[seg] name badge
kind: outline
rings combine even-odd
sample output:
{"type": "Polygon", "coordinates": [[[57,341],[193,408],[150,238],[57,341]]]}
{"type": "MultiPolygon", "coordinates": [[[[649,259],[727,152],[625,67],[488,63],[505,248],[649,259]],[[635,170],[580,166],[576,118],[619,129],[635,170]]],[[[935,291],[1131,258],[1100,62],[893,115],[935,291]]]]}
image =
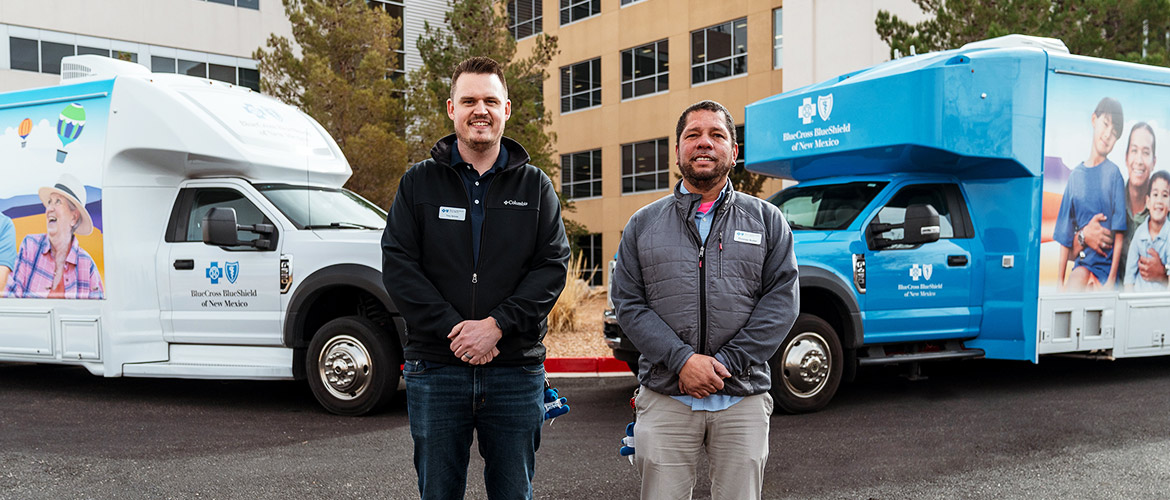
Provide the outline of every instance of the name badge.
{"type": "Polygon", "coordinates": [[[762,235],[758,233],[736,230],[734,234],[734,241],[756,245],[760,245],[762,242],[762,235]]]}
{"type": "Polygon", "coordinates": [[[466,209],[462,208],[446,207],[440,207],[439,214],[440,219],[448,220],[463,221],[466,219],[466,209]]]}

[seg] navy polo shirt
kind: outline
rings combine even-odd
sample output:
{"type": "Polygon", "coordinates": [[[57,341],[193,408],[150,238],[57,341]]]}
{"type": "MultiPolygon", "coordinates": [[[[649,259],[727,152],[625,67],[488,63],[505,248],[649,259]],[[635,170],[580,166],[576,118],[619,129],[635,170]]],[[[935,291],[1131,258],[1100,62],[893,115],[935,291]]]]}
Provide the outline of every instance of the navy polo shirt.
{"type": "Polygon", "coordinates": [[[451,164],[460,174],[468,194],[470,205],[471,239],[474,263],[478,263],[482,225],[485,217],[485,196],[489,185],[496,174],[502,171],[507,164],[509,154],[501,144],[499,155],[490,169],[481,176],[470,163],[464,162],[458,152],[458,141],[451,149],[451,164]]]}

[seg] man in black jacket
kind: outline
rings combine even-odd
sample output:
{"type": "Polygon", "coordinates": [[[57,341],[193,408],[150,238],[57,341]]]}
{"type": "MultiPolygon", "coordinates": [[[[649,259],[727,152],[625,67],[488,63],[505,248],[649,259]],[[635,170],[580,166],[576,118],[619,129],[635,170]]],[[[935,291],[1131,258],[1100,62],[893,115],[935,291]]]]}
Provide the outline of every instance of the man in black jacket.
{"type": "Polygon", "coordinates": [[[404,174],[389,214],[383,240],[383,274],[386,287],[408,324],[404,347],[408,410],[421,498],[426,499],[463,498],[473,432],[477,434],[489,499],[532,498],[532,479],[543,417],[544,362],[547,316],[565,284],[569,248],[554,187],[545,173],[528,163],[529,156],[520,144],[502,136],[510,111],[505,78],[498,63],[482,56],[462,61],[453,74],[447,109],[456,133],[440,140],[431,150],[432,157],[415,165],[404,174]]]}

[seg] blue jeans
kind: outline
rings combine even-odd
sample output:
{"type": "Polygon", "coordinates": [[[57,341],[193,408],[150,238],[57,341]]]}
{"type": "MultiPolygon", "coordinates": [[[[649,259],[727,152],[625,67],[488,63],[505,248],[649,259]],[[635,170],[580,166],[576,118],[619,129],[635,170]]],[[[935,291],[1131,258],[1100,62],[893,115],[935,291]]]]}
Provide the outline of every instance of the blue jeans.
{"type": "Polygon", "coordinates": [[[544,412],[543,393],[545,376],[543,365],[512,367],[481,367],[450,365],[418,360],[407,360],[403,370],[407,391],[407,405],[414,444],[414,460],[422,500],[463,499],[473,433],[477,435],[480,455],[485,461],[484,477],[488,499],[531,499],[535,457],[539,444],[544,412]]]}

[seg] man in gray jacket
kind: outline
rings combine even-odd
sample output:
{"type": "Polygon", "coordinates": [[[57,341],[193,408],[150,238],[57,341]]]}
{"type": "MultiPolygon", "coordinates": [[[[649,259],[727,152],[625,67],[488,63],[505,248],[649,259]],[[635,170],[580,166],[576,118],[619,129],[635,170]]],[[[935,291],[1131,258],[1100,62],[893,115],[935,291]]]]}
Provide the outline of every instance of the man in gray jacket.
{"type": "Polygon", "coordinates": [[[767,460],[769,420],[773,407],[768,359],[776,352],[799,312],[797,270],[791,230],[780,211],[768,202],[734,191],[728,178],[738,153],[733,119],[727,109],[715,101],[703,101],[686,108],[676,126],[676,158],[683,177],[671,194],[637,211],[628,222],[620,244],[612,291],[619,324],[641,353],[635,424],[636,460],[642,476],[641,499],[689,499],[695,482],[695,467],[704,448],[711,466],[712,499],[760,499],[764,466],[767,460]]]}

